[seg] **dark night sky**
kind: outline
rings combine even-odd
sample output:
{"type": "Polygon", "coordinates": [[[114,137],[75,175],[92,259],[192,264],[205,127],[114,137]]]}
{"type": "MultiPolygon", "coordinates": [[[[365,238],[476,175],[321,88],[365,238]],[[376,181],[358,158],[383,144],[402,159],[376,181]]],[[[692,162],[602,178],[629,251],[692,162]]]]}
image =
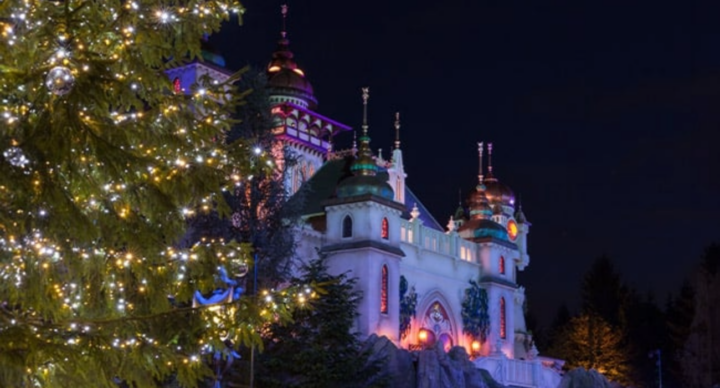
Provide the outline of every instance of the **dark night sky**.
{"type": "MultiPolygon", "coordinates": [[[[533,226],[529,237],[531,264],[519,279],[526,287],[531,308],[547,323],[563,300],[577,305],[580,280],[594,258],[605,252],[612,257],[625,280],[642,291],[653,290],[662,303],[692,269],[705,246],[720,236],[717,219],[720,214],[720,157],[716,151],[720,135],[720,1],[648,1],[378,0],[355,2],[333,0],[289,1],[288,33],[297,61],[315,87],[320,113],[359,129],[361,117],[360,86],[370,86],[370,130],[373,148],[390,149],[393,136],[393,111],[402,112],[402,141],[409,184],[443,226],[457,205],[458,188],[467,194],[476,182],[476,141],[493,141],[496,176],[522,196],[523,208],[533,226]]],[[[231,23],[211,41],[225,54],[230,68],[266,64],[279,36],[281,0],[247,0],[243,27],[231,23]]]]}

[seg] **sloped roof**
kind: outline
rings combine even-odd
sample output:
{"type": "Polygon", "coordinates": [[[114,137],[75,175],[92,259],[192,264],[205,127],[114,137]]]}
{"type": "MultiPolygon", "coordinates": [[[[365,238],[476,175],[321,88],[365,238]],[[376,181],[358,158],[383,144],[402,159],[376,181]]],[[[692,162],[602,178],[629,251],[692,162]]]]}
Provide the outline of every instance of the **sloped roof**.
{"type": "MultiPolygon", "coordinates": [[[[332,160],[325,163],[308,181],[304,183],[302,189],[305,196],[301,214],[306,216],[315,214],[324,213],[323,202],[331,198],[335,198],[335,189],[340,181],[352,175],[350,168],[353,159],[351,156],[343,159],[332,160]]],[[[410,213],[416,204],[420,213],[419,218],[423,221],[423,225],[439,231],[445,231],[418,198],[406,185],[405,188],[405,211],[402,217],[409,219],[410,213]]],[[[378,176],[382,179],[387,180],[388,176],[386,171],[379,171],[378,176]]]]}

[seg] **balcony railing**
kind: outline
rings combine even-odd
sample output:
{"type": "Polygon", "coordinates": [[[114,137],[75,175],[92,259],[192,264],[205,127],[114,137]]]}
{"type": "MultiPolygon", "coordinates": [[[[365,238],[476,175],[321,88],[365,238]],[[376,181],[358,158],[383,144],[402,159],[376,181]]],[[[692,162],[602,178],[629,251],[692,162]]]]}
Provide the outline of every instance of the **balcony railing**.
{"type": "Polygon", "coordinates": [[[467,261],[477,263],[477,251],[476,244],[460,237],[456,234],[449,235],[444,233],[427,227],[415,221],[401,220],[401,241],[404,243],[414,245],[425,250],[437,253],[442,255],[467,261]]]}

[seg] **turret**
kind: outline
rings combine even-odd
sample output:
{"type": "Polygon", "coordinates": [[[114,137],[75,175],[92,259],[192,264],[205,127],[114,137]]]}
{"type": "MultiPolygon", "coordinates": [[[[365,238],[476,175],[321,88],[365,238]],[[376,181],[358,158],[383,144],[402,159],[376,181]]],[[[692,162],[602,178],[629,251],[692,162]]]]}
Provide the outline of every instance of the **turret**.
{"type": "Polygon", "coordinates": [[[398,111],[395,117],[395,130],[396,134],[395,141],[395,146],[392,155],[391,166],[388,170],[388,182],[394,190],[394,200],[399,203],[405,203],[405,180],[407,176],[404,169],[402,151],[400,147],[400,115],[398,111]]]}
{"type": "Polygon", "coordinates": [[[367,104],[369,97],[369,88],[363,88],[363,124],[357,154],[349,169],[352,175],[340,181],[337,186],[335,197],[325,202],[326,228],[326,244],[322,251],[329,255],[329,267],[331,271],[339,273],[351,271],[351,276],[358,277],[357,288],[364,294],[358,310],[359,314],[356,328],[361,334],[368,335],[374,333],[385,336],[399,344],[399,297],[400,259],[405,255],[400,248],[401,217],[405,207],[394,200],[395,196],[389,184],[377,174],[377,167],[371,151],[367,120],[367,104]]]}

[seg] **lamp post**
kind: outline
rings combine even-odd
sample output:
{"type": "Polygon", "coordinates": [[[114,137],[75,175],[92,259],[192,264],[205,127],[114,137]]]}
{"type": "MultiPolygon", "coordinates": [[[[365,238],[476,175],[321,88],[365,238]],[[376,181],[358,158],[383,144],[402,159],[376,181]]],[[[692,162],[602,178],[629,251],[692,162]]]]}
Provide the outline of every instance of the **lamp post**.
{"type": "Polygon", "coordinates": [[[660,348],[650,352],[649,354],[649,358],[657,357],[657,360],[656,365],[658,369],[658,383],[659,388],[663,388],[662,377],[662,363],[661,352],[660,348]]]}

